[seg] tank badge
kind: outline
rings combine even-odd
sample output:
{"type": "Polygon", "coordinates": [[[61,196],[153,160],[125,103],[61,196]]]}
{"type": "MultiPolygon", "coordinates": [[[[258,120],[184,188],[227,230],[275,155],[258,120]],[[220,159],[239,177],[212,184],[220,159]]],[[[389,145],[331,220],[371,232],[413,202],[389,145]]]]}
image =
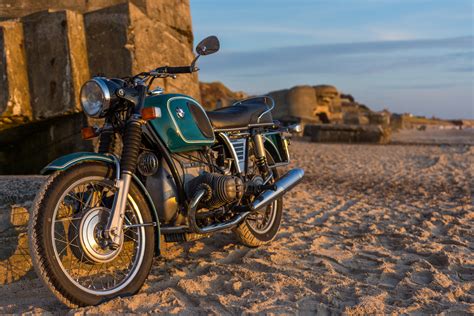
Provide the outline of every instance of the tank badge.
{"type": "Polygon", "coordinates": [[[176,113],[178,117],[178,118],[183,119],[185,115],[185,113],[183,109],[179,107],[176,108],[176,113]]]}

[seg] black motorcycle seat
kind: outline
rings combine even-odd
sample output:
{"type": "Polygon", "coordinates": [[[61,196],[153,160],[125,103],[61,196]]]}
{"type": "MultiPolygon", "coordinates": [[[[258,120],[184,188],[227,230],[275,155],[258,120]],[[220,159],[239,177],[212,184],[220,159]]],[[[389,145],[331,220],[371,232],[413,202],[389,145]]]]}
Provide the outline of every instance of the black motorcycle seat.
{"type": "Polygon", "coordinates": [[[243,104],[238,104],[217,109],[216,110],[207,112],[207,114],[212,125],[216,129],[225,129],[246,128],[250,125],[269,124],[273,124],[273,120],[270,110],[266,113],[258,120],[260,115],[269,109],[267,105],[262,103],[250,104],[247,103],[243,104]]]}

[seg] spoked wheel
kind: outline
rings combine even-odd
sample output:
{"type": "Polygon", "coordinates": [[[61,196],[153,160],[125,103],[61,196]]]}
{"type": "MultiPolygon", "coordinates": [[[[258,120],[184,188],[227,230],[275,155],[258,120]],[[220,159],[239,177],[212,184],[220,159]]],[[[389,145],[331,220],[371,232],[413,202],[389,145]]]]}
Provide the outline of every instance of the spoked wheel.
{"type": "MultiPolygon", "coordinates": [[[[234,230],[239,240],[244,244],[250,247],[256,247],[269,242],[274,239],[279,230],[281,222],[283,202],[281,197],[268,206],[259,210],[253,214],[248,215],[246,219],[234,230]]],[[[262,185],[264,181],[257,167],[254,162],[254,158],[252,155],[249,160],[249,173],[254,175],[252,181],[262,185]]],[[[272,168],[273,177],[267,184],[274,183],[279,176],[277,169],[272,168]]],[[[266,153],[268,163],[273,165],[273,160],[270,154],[266,153]]]]}
{"type": "Polygon", "coordinates": [[[275,221],[277,214],[278,201],[275,201],[274,203],[263,209],[258,211],[254,214],[249,215],[246,219],[247,223],[252,229],[256,233],[262,235],[267,233],[272,227],[275,221]]]}
{"type": "Polygon", "coordinates": [[[152,262],[154,246],[154,237],[153,228],[139,225],[153,221],[149,209],[139,190],[132,185],[129,193],[124,220],[124,233],[119,247],[112,247],[102,233],[109,217],[115,193],[112,178],[113,170],[104,165],[96,163],[85,163],[62,172],[54,174],[50,177],[36,199],[29,227],[30,249],[36,271],[44,282],[61,301],[70,306],[94,305],[117,296],[132,295],[138,291],[148,275],[152,262]]]}

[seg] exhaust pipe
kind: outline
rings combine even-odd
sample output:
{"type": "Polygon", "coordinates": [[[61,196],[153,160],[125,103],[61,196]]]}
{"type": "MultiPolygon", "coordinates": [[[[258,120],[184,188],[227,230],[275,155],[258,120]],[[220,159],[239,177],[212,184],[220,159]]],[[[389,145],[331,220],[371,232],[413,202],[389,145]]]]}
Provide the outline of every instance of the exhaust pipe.
{"type": "Polygon", "coordinates": [[[231,220],[222,223],[214,224],[204,227],[199,227],[196,222],[196,212],[199,202],[206,195],[206,190],[200,190],[196,192],[188,207],[189,227],[178,228],[185,231],[189,228],[192,232],[200,234],[205,234],[233,227],[238,224],[250,214],[255,211],[270,204],[297,185],[302,179],[304,175],[303,169],[296,168],[291,170],[279,179],[273,184],[276,188],[275,190],[269,190],[265,191],[258,196],[251,205],[243,207],[242,211],[231,220]]]}
{"type": "Polygon", "coordinates": [[[296,186],[302,179],[304,175],[304,169],[296,168],[291,170],[272,184],[276,186],[276,190],[269,190],[265,191],[255,198],[252,204],[250,204],[250,212],[253,212],[270,204],[290,190],[296,186]]]}

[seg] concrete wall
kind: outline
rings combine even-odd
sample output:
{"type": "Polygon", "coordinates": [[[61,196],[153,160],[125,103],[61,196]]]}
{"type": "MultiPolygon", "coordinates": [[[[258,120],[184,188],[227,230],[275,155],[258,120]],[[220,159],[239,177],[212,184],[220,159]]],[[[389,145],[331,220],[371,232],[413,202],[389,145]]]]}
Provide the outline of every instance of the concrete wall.
{"type": "MultiPolygon", "coordinates": [[[[0,18],[5,19],[16,17],[20,17],[40,11],[49,9],[52,10],[73,10],[82,13],[103,8],[121,3],[127,2],[127,0],[52,0],[2,0],[0,3],[0,18]]],[[[144,3],[146,0],[133,0],[136,4],[144,3]]]]}
{"type": "Polygon", "coordinates": [[[0,22],[0,118],[0,130],[3,125],[10,126],[31,120],[32,116],[32,111],[30,102],[29,85],[27,72],[27,68],[24,44],[23,26],[21,22],[17,20],[0,22]]]}
{"type": "Polygon", "coordinates": [[[22,18],[24,29],[29,82],[33,115],[34,120],[40,120],[80,111],[79,99],[80,87],[89,77],[89,71],[86,57],[87,53],[85,42],[83,19],[80,14],[70,11],[60,11],[54,12],[43,11],[22,18]]]}
{"type": "Polygon", "coordinates": [[[339,122],[342,120],[341,107],[341,102],[337,88],[330,86],[312,86],[306,85],[304,86],[296,86],[290,89],[270,92],[269,95],[276,101],[276,107],[274,111],[274,117],[278,119],[286,121],[296,119],[306,122],[321,122],[320,114],[324,114],[326,118],[333,122],[339,122]]]}
{"type": "MultiPolygon", "coordinates": [[[[32,157],[24,156],[34,148],[28,145],[29,150],[8,150],[23,144],[41,140],[43,148],[55,154],[68,153],[64,150],[76,151],[85,147],[84,143],[77,138],[81,127],[77,122],[86,123],[84,119],[72,114],[80,112],[79,95],[82,84],[92,75],[102,74],[113,77],[121,77],[153,69],[163,65],[178,66],[189,65],[193,58],[193,39],[189,0],[78,0],[3,0],[0,4],[0,99],[0,139],[3,146],[0,150],[0,173],[25,172],[38,172],[41,166],[48,163],[52,155],[38,155],[31,164],[26,163],[32,157]],[[50,132],[50,124],[59,124],[60,118],[79,129],[73,138],[69,131],[68,142],[60,141],[57,133],[45,139],[44,135],[50,132]],[[5,169],[14,160],[19,167],[5,169]],[[18,138],[27,133],[29,141],[18,138]],[[16,17],[12,20],[1,21],[9,17],[16,17]],[[25,165],[19,166],[21,160],[25,165]]],[[[176,79],[156,80],[155,85],[165,88],[167,92],[186,93],[200,100],[200,92],[197,74],[180,76],[176,79]]]]}
{"type": "MultiPolygon", "coordinates": [[[[187,1],[180,1],[181,5],[172,10],[170,2],[156,1],[147,1],[145,11],[131,2],[91,12],[85,14],[85,22],[90,70],[92,74],[104,74],[108,76],[124,76],[150,70],[163,65],[178,66],[189,65],[193,59],[192,46],[193,39],[191,29],[189,5],[187,1]],[[145,13],[152,12],[149,16],[145,13]],[[159,20],[160,16],[165,18],[159,20]]],[[[200,101],[200,95],[197,74],[191,75],[180,75],[176,79],[156,80],[156,85],[163,87],[169,92],[187,93],[200,101]]]]}
{"type": "Polygon", "coordinates": [[[0,135],[0,174],[12,175],[15,174],[38,174],[41,169],[50,162],[58,157],[72,152],[83,151],[93,151],[93,144],[89,141],[84,141],[81,137],[81,129],[87,122],[85,116],[80,113],[71,114],[34,122],[5,130],[0,135]]]}

